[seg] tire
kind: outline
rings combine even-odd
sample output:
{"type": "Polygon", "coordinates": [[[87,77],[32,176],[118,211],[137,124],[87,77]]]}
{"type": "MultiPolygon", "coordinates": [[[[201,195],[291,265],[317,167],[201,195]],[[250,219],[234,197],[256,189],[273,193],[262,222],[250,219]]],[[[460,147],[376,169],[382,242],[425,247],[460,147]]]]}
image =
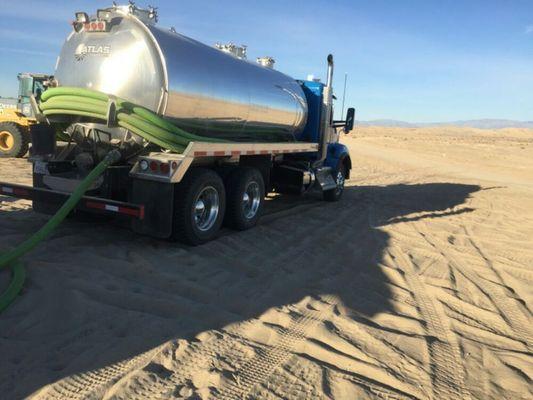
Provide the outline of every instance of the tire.
{"type": "Polygon", "coordinates": [[[181,183],[175,185],[173,221],[173,232],[171,238],[194,246],[207,242],[215,238],[224,220],[226,201],[225,188],[222,180],[216,172],[205,168],[194,168],[188,171],[181,183]]]}
{"type": "Polygon", "coordinates": [[[19,158],[24,156],[28,152],[29,144],[29,133],[19,125],[13,122],[4,122],[0,124],[0,157],[12,157],[19,158]]]}
{"type": "Polygon", "coordinates": [[[258,169],[246,167],[238,167],[226,178],[227,206],[226,217],[224,222],[226,226],[236,230],[246,230],[255,226],[261,216],[264,204],[265,194],[265,188],[263,176],[258,169]]]}
{"type": "Polygon", "coordinates": [[[334,173],[333,177],[338,186],[334,189],[328,190],[323,192],[323,199],[326,201],[335,202],[340,200],[344,191],[344,187],[346,175],[346,168],[343,162],[341,162],[340,166],[334,173]]]}

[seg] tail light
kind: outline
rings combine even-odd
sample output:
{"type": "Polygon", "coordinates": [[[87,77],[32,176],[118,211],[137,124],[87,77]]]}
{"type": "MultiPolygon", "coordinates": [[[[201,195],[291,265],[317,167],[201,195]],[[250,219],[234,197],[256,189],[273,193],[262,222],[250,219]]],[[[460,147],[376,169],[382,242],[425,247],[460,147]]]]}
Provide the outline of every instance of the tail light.
{"type": "Polygon", "coordinates": [[[170,168],[169,163],[164,163],[160,164],[160,172],[163,174],[168,174],[170,170],[170,168]]]}
{"type": "Polygon", "coordinates": [[[133,168],[130,172],[133,176],[138,175],[141,177],[148,179],[153,178],[154,180],[165,181],[171,181],[179,169],[183,156],[175,154],[170,154],[152,153],[149,155],[139,157],[137,164],[133,168]]]}
{"type": "MultiPolygon", "coordinates": [[[[169,174],[171,165],[170,166],[170,162],[152,160],[148,161],[144,159],[139,162],[140,171],[144,172],[167,175],[169,174]]],[[[176,166],[177,168],[177,163],[176,166]]]]}
{"type": "Polygon", "coordinates": [[[150,169],[152,172],[158,172],[159,168],[159,164],[155,161],[152,161],[149,163],[150,169]]]}

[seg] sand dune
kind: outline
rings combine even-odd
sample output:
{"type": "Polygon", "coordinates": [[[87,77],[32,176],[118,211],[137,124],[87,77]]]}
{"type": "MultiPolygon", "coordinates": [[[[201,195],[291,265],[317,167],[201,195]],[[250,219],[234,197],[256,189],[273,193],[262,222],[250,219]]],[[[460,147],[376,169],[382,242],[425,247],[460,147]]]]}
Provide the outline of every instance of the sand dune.
{"type": "MultiPolygon", "coordinates": [[[[30,278],[21,297],[0,318],[0,397],[10,399],[148,399],[153,398],[212,399],[530,399],[531,392],[533,334],[530,309],[533,295],[533,131],[514,129],[492,131],[461,128],[370,128],[359,129],[342,139],[351,149],[354,169],[342,202],[326,205],[315,194],[302,199],[279,197],[270,199],[262,225],[248,232],[224,231],[218,240],[195,248],[145,238],[109,224],[68,220],[51,239],[24,258],[30,278]]],[[[0,197],[0,251],[15,245],[42,225],[47,217],[33,213],[28,202],[0,197]]],[[[30,166],[23,160],[0,160],[0,180],[31,182],[30,166]]],[[[6,272],[0,274],[0,287],[4,287],[8,278],[6,272]]]]}

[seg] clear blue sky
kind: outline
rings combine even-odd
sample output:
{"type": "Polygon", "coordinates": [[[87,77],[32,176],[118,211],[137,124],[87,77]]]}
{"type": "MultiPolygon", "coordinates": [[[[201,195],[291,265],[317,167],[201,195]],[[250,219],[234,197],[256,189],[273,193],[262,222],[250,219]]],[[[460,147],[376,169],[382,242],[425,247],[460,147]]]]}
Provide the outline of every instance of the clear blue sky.
{"type": "MultiPolygon", "coordinates": [[[[296,78],[304,78],[310,73],[323,78],[325,57],[331,51],[336,57],[336,94],[341,97],[344,72],[348,73],[347,104],[357,107],[359,120],[389,118],[415,122],[428,122],[483,118],[504,118],[533,121],[533,0],[387,0],[362,1],[348,0],[259,0],[239,0],[228,2],[212,0],[145,0],[159,8],[161,26],[175,26],[177,31],[209,44],[219,41],[231,41],[249,45],[249,58],[270,54],[277,60],[276,68],[296,78]]],[[[16,74],[21,71],[52,72],[62,42],[70,30],[74,11],[94,12],[98,8],[110,5],[111,1],[0,0],[0,96],[16,95],[16,74]]]]}

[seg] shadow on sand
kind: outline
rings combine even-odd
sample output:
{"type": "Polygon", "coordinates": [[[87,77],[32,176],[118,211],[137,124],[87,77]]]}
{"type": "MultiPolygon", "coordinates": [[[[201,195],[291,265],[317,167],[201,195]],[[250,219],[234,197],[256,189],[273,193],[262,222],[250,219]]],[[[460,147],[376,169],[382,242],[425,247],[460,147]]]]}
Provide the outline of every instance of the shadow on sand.
{"type": "MultiPolygon", "coordinates": [[[[224,235],[217,241],[195,248],[186,247],[137,236],[128,231],[102,224],[83,224],[73,221],[66,222],[47,246],[48,256],[55,248],[57,253],[47,259],[39,258],[39,248],[27,259],[30,278],[27,290],[0,318],[0,344],[2,359],[0,370],[0,393],[7,398],[21,398],[48,384],[70,375],[103,367],[153,348],[170,339],[189,339],[206,330],[219,329],[231,323],[255,318],[271,308],[296,303],[306,296],[336,294],[355,318],[369,324],[371,316],[383,312],[394,312],[387,278],[379,266],[390,237],[378,227],[388,224],[472,212],[464,204],[468,196],[482,188],[472,185],[433,183],[429,184],[347,187],[342,202],[316,204],[316,200],[305,200],[312,207],[294,208],[294,213],[277,218],[274,213],[261,225],[250,231],[224,235]],[[84,257],[87,246],[91,247],[90,257],[84,257]],[[44,277],[54,273],[54,280],[44,277]]],[[[281,198],[268,205],[272,210],[280,209],[279,204],[291,204],[291,200],[281,198]]]]}

